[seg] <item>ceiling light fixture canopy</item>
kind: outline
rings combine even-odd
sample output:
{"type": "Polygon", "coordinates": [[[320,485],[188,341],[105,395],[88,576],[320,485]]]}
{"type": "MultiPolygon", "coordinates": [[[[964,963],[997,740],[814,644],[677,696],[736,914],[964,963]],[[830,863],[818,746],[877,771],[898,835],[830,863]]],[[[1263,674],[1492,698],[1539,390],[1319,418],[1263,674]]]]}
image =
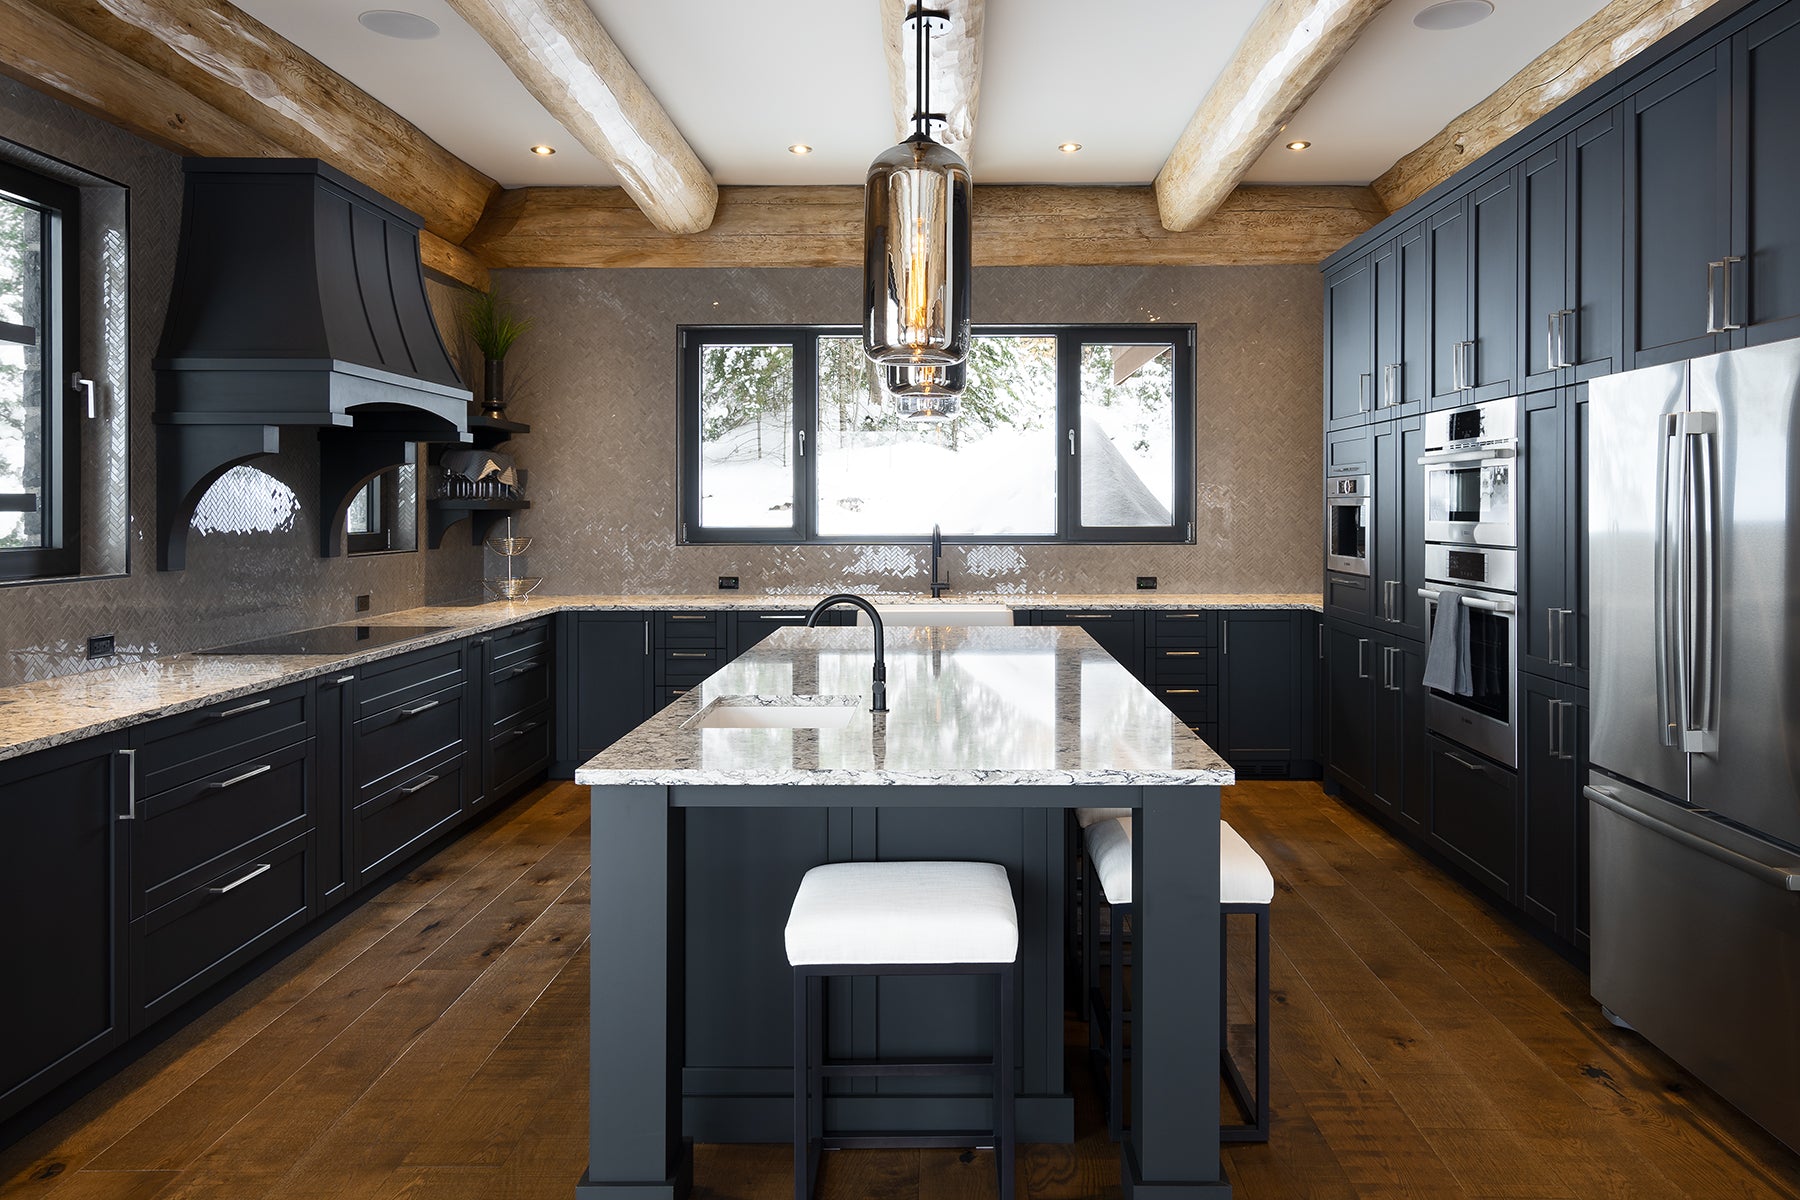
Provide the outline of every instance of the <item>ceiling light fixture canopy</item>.
{"type": "Polygon", "coordinates": [[[928,34],[947,25],[948,13],[914,5],[905,19],[915,36],[916,98],[913,134],[872,161],[865,182],[864,349],[870,360],[882,367],[947,367],[963,362],[969,346],[971,277],[971,187],[968,167],[961,157],[931,137],[930,124],[946,118],[929,110],[928,34]]]}

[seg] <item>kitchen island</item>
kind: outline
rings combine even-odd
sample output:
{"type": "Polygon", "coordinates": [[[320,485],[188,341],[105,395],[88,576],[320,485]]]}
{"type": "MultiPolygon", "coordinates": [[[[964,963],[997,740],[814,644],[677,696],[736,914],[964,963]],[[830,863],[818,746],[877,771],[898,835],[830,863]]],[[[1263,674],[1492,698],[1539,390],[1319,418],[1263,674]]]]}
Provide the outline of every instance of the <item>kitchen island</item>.
{"type": "MultiPolygon", "coordinates": [[[[589,1164],[578,1197],[680,1197],[690,1189],[693,1141],[785,1141],[791,1134],[790,980],[781,940],[787,909],[804,870],[824,862],[866,859],[978,859],[1007,865],[1021,917],[1018,1114],[1021,1141],[1072,1139],[1073,1112],[1062,1068],[1067,810],[1081,805],[1137,809],[1132,1132],[1122,1151],[1123,1191],[1170,1197],[1229,1196],[1218,1154],[1218,787],[1234,782],[1231,768],[1085,633],[1072,628],[908,628],[887,631],[889,712],[872,714],[870,629],[782,629],[577,770],[593,793],[593,889],[589,1164]]],[[[831,996],[827,1046],[833,1055],[985,1054],[989,1034],[970,978],[841,981],[831,996]]],[[[827,1124],[839,1128],[979,1128],[987,1123],[985,1095],[860,1081],[827,1103],[827,1124]]]]}

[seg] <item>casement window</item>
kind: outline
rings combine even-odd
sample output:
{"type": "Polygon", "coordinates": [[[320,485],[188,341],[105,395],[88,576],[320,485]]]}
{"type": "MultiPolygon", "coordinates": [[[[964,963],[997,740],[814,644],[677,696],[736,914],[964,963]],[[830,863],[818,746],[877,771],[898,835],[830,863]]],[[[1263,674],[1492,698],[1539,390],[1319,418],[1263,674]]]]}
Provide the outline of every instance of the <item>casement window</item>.
{"type": "Polygon", "coordinates": [[[682,540],[686,542],[917,542],[939,525],[945,537],[962,542],[1191,542],[1194,495],[1194,326],[1158,324],[1122,326],[978,327],[973,338],[959,416],[943,425],[902,422],[862,350],[859,330],[833,327],[683,327],[679,334],[682,419],[682,540]]]}
{"type": "Polygon", "coordinates": [[[0,580],[69,576],[79,573],[79,393],[73,385],[78,343],[77,265],[79,193],[76,189],[14,166],[0,163],[0,580]]]}
{"type": "Polygon", "coordinates": [[[385,471],[367,481],[351,500],[346,512],[346,552],[352,555],[416,550],[417,546],[417,522],[416,471],[411,465],[385,471]]]}

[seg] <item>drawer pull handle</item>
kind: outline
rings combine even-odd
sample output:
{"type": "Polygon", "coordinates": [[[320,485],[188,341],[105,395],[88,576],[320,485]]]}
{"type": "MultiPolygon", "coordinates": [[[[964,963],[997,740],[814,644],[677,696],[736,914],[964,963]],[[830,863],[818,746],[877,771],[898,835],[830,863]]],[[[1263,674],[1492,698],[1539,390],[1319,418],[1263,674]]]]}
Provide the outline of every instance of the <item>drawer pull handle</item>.
{"type": "Polygon", "coordinates": [[[400,714],[401,718],[409,718],[423,713],[438,706],[442,701],[434,699],[410,709],[402,709],[400,714]]]}
{"type": "Polygon", "coordinates": [[[1468,770],[1486,776],[1486,770],[1483,766],[1469,761],[1456,754],[1445,751],[1444,757],[1454,762],[1468,770]]]}
{"type": "Polygon", "coordinates": [[[514,729],[510,733],[511,737],[516,738],[524,735],[540,727],[542,722],[532,722],[514,729]]]}
{"type": "Polygon", "coordinates": [[[1200,619],[1201,613],[1169,613],[1160,615],[1162,619],[1200,619]]]}
{"type": "Polygon", "coordinates": [[[692,615],[684,614],[672,614],[668,619],[672,621],[708,621],[713,619],[710,615],[696,614],[692,615]]]}
{"type": "Polygon", "coordinates": [[[273,764],[265,764],[254,768],[230,779],[213,783],[208,786],[210,790],[222,790],[230,788],[273,770],[273,764]]]}
{"type": "Polygon", "coordinates": [[[1202,652],[1195,650],[1167,650],[1162,653],[1166,657],[1199,657],[1202,652]]]}
{"type": "Polygon", "coordinates": [[[759,619],[773,621],[799,621],[804,619],[804,614],[794,613],[785,613],[781,614],[761,614],[759,619]]]}
{"type": "Polygon", "coordinates": [[[1164,688],[1164,693],[1168,695],[1196,695],[1200,693],[1200,688],[1164,688]]]}
{"type": "Polygon", "coordinates": [[[338,685],[345,685],[353,682],[356,677],[352,674],[348,674],[336,678],[334,682],[338,685]]]}
{"type": "Polygon", "coordinates": [[[272,869],[272,863],[261,863],[236,880],[226,885],[209,887],[206,891],[212,895],[224,895],[272,869]]]}
{"type": "Polygon", "coordinates": [[[398,789],[400,795],[413,795],[423,790],[439,780],[439,775],[432,774],[412,785],[398,789]]]}
{"type": "Polygon", "coordinates": [[[259,709],[270,706],[273,702],[272,697],[263,699],[212,714],[215,719],[224,719],[259,709]]]}
{"type": "Polygon", "coordinates": [[[122,821],[137,819],[137,750],[134,748],[117,751],[126,759],[128,772],[127,781],[127,807],[125,812],[118,814],[118,819],[122,821]]]}
{"type": "Polygon", "coordinates": [[[709,651],[671,651],[670,656],[674,658],[684,658],[701,659],[713,657],[713,653],[709,651]]]}
{"type": "Polygon", "coordinates": [[[539,669],[544,665],[541,660],[514,667],[510,673],[510,677],[515,678],[539,669]]]}
{"type": "Polygon", "coordinates": [[[1117,614],[1105,613],[1070,613],[1067,619],[1074,620],[1109,620],[1116,619],[1117,614]]]}

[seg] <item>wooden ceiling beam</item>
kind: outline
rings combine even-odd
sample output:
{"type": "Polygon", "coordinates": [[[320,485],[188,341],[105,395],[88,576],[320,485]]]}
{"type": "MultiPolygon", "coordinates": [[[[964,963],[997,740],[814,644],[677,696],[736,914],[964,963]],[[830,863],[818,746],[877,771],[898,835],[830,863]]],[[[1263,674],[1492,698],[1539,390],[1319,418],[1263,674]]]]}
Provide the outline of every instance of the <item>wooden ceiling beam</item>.
{"type": "MultiPolygon", "coordinates": [[[[1366,187],[1244,187],[1237,189],[1211,220],[1191,232],[1169,232],[1159,223],[1154,195],[1149,187],[1062,187],[989,185],[974,189],[973,253],[976,266],[1063,265],[1256,265],[1319,262],[1386,215],[1377,198],[1366,187]]],[[[491,267],[848,267],[862,264],[862,190],[857,187],[722,187],[714,223],[705,233],[675,237],[654,228],[619,188],[526,188],[502,192],[466,245],[491,267]]]]}
{"type": "MultiPolygon", "coordinates": [[[[931,106],[946,117],[944,125],[933,136],[971,164],[978,104],[986,0],[923,0],[926,5],[949,12],[946,27],[931,38],[927,49],[931,106]]],[[[914,103],[913,37],[903,21],[914,0],[881,0],[880,15],[897,142],[911,134],[914,103]]]]}
{"type": "Polygon", "coordinates": [[[672,233],[698,233],[711,225],[719,191],[705,166],[583,0],[448,0],[449,5],[481,35],[544,108],[581,144],[620,175],[624,188],[657,229],[672,233]]]}
{"type": "MultiPolygon", "coordinates": [[[[119,124],[142,124],[133,111],[136,89],[158,96],[166,90],[146,83],[144,76],[158,77],[255,135],[232,147],[215,137],[197,145],[178,127],[157,139],[188,154],[319,157],[422,216],[428,230],[452,242],[462,242],[497,189],[495,182],[454,156],[380,102],[226,0],[30,0],[36,7],[148,71],[126,71],[127,79],[101,80],[95,63],[71,63],[72,73],[61,70],[26,81],[65,96],[91,88],[113,93],[117,107],[104,115],[119,124]]],[[[9,0],[8,11],[16,14],[30,5],[9,0]]]]}
{"type": "Polygon", "coordinates": [[[1269,0],[1200,104],[1154,181],[1161,224],[1171,231],[1193,230],[1216,213],[1296,112],[1352,46],[1370,20],[1384,8],[1389,0],[1269,0]]]}
{"type": "Polygon", "coordinates": [[[1398,160],[1371,184],[1390,213],[1405,206],[1671,32],[1721,0],[1614,0],[1522,69],[1494,93],[1453,120],[1424,144],[1398,160]]]}

